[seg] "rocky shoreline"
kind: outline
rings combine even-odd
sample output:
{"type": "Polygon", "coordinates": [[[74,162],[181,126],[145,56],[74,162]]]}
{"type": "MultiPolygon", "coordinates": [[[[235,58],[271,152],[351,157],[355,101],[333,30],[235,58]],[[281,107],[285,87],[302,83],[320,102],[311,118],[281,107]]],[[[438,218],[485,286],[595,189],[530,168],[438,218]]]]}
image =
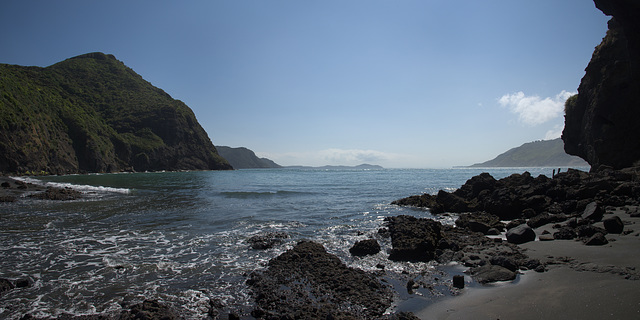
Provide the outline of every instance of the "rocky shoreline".
{"type": "MultiPolygon", "coordinates": [[[[419,319],[410,312],[397,312],[393,305],[400,297],[420,292],[432,292],[434,297],[445,295],[456,296],[470,283],[484,284],[515,280],[519,274],[544,273],[560,264],[576,271],[611,274],[629,281],[640,280],[640,273],[632,266],[600,265],[574,259],[570,252],[560,258],[531,253],[529,244],[547,244],[552,247],[576,242],[585,247],[601,247],[607,250],[607,243],[640,236],[633,225],[640,214],[640,168],[614,170],[605,166],[588,173],[575,170],[560,173],[551,178],[544,176],[532,177],[529,173],[517,174],[498,180],[485,173],[475,176],[454,192],[441,191],[434,195],[423,194],[394,201],[396,205],[426,207],[435,215],[458,215],[455,226],[443,224],[435,220],[404,215],[388,217],[381,229],[365,232],[370,238],[353,244],[350,251],[354,258],[385,252],[390,261],[401,261],[418,267],[410,271],[386,270],[384,263],[379,263],[377,272],[367,272],[348,266],[318,243],[302,240],[281,255],[272,259],[264,268],[246,275],[246,284],[255,303],[239,311],[212,301],[208,315],[214,319],[326,319],[419,319]],[[424,269],[424,263],[443,265],[455,264],[465,268],[466,276],[437,273],[424,269]]],[[[161,302],[148,300],[132,306],[124,306],[120,314],[80,316],[62,315],[56,319],[183,319],[180,314],[161,302]]],[[[289,235],[277,233],[249,239],[246,247],[256,250],[285,245],[289,235]]],[[[11,180],[3,182],[4,193],[15,196],[22,192],[48,195],[48,189],[11,180]]],[[[5,279],[1,291],[14,289],[19,284],[5,279]]],[[[68,190],[63,189],[54,194],[68,194],[68,190]]],[[[24,319],[35,319],[28,314],[24,319]]]]}
{"type": "Polygon", "coordinates": [[[13,202],[26,197],[44,200],[75,200],[82,197],[82,193],[71,188],[47,187],[21,181],[4,176],[0,176],[0,203],[5,202],[13,202]]]}

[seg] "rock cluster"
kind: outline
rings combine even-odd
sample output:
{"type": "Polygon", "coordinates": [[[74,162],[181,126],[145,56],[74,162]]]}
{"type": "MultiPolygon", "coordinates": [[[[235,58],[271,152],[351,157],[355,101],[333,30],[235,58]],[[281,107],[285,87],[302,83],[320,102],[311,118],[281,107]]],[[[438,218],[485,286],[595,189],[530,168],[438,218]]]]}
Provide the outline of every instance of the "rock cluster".
{"type": "Polygon", "coordinates": [[[251,315],[257,318],[278,319],[370,319],[381,318],[386,309],[390,307],[392,299],[391,290],[372,274],[356,269],[348,267],[336,256],[328,253],[322,245],[311,241],[301,241],[296,246],[270,261],[266,270],[253,272],[247,282],[252,289],[257,306],[251,315]]]}
{"type": "Polygon", "coordinates": [[[639,205],[640,196],[640,168],[628,168],[621,170],[615,170],[602,165],[599,170],[588,173],[570,169],[551,178],[541,175],[534,178],[527,172],[497,180],[487,173],[483,173],[470,179],[460,188],[452,193],[441,191],[435,195],[423,194],[394,201],[393,204],[426,207],[434,214],[447,212],[464,213],[456,224],[461,227],[487,234],[501,230],[503,224],[499,221],[512,220],[506,226],[508,230],[507,238],[510,242],[521,243],[534,240],[536,235],[531,230],[551,223],[559,230],[552,235],[556,239],[572,239],[578,237],[591,244],[602,244],[600,236],[588,241],[597,233],[604,235],[608,232],[621,233],[624,226],[614,218],[606,223],[607,229],[596,228],[592,224],[602,220],[607,206],[639,205]]]}

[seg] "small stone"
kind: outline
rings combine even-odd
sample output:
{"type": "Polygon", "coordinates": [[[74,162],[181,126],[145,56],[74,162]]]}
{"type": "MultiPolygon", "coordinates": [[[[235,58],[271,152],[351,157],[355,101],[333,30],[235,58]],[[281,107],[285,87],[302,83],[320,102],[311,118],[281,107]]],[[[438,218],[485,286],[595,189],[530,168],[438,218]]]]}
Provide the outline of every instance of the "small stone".
{"type": "Polygon", "coordinates": [[[608,243],[608,242],[604,234],[599,232],[589,238],[585,243],[585,245],[591,246],[595,246],[604,245],[608,243]]]}
{"type": "Polygon", "coordinates": [[[460,275],[454,275],[453,278],[453,285],[455,288],[462,289],[465,287],[464,276],[460,275]]]}
{"type": "Polygon", "coordinates": [[[603,223],[606,230],[610,233],[619,234],[623,232],[624,226],[624,225],[621,219],[617,216],[613,216],[603,220],[603,223]]]}

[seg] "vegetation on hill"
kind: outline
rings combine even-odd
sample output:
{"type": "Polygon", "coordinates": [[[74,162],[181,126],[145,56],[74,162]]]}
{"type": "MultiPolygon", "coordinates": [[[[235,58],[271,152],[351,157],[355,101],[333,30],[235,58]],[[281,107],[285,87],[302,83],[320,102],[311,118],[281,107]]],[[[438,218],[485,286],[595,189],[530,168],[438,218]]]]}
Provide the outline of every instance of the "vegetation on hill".
{"type": "Polygon", "coordinates": [[[564,142],[559,138],[552,140],[545,140],[526,143],[519,147],[513,148],[489,161],[472,165],[472,167],[577,167],[588,166],[590,165],[580,158],[566,154],[564,150],[564,142]]]}
{"type": "Polygon", "coordinates": [[[100,53],[90,53],[65,60],[45,68],[0,64],[0,172],[7,173],[45,172],[57,174],[65,173],[175,170],[197,170],[232,169],[225,159],[219,156],[216,149],[188,106],[152,85],[113,56],[100,53]]]}
{"type": "Polygon", "coordinates": [[[236,169],[266,168],[279,168],[282,167],[271,160],[266,158],[261,158],[257,157],[253,151],[244,147],[234,148],[226,146],[217,146],[217,149],[220,155],[224,158],[236,169]]]}

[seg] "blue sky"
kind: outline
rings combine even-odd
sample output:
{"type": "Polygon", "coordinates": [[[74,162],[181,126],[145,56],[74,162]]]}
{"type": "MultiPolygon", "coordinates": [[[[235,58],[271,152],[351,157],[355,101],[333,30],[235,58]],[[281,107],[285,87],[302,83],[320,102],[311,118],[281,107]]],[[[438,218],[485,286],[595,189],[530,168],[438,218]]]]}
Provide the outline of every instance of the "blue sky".
{"type": "Polygon", "coordinates": [[[606,18],[590,0],[551,0],[529,1],[512,0],[334,1],[143,1],[56,1],[8,0],[0,4],[0,63],[46,66],[80,54],[97,51],[113,54],[145,79],[191,107],[215,145],[244,146],[283,165],[309,165],[374,163],[387,167],[433,168],[466,165],[486,161],[509,149],[531,141],[558,137],[563,127],[563,102],[571,93],[575,93],[593,51],[607,31],[606,18]]]}

